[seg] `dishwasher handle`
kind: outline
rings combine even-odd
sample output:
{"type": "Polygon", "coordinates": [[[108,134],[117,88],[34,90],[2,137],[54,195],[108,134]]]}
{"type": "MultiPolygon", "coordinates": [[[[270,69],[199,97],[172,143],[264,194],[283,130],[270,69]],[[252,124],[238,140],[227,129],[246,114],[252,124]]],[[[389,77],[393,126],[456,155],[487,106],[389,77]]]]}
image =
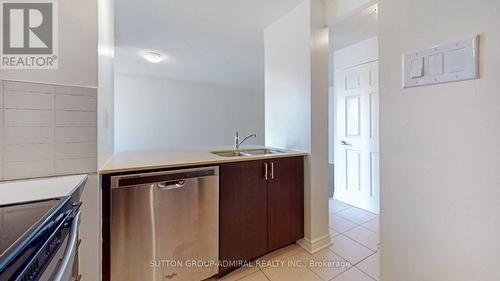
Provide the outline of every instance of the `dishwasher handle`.
{"type": "Polygon", "coordinates": [[[111,178],[111,188],[118,188],[131,187],[139,185],[148,185],[155,184],[161,189],[170,189],[179,188],[183,186],[187,180],[197,178],[216,176],[219,176],[219,168],[215,166],[216,167],[192,168],[194,169],[174,170],[148,173],[113,176],[111,178]]]}
{"type": "Polygon", "coordinates": [[[156,183],[156,185],[160,191],[164,191],[178,189],[184,187],[186,183],[186,180],[184,179],[180,180],[172,181],[165,182],[162,182],[156,183]]]}

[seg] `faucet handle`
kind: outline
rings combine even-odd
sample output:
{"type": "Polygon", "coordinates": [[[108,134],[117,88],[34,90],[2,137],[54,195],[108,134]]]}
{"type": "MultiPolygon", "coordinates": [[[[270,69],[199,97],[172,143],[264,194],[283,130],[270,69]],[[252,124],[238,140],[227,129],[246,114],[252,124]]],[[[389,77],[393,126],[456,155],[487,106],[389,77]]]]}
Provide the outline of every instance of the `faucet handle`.
{"type": "Polygon", "coordinates": [[[234,141],[235,146],[235,150],[238,150],[239,146],[239,135],[238,131],[236,131],[234,141]]]}

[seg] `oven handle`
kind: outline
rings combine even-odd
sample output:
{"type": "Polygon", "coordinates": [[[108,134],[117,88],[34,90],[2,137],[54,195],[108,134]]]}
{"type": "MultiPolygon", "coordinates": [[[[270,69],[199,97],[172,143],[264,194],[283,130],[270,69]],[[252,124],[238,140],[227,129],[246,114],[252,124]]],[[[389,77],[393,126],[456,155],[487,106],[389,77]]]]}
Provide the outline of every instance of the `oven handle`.
{"type": "Polygon", "coordinates": [[[64,281],[69,280],[68,276],[70,276],[77,247],[78,239],[77,240],[78,232],[78,228],[80,221],[80,211],[78,211],[73,220],[70,232],[70,236],[68,241],[68,245],[66,249],[59,268],[53,280],[56,281],[64,281]]]}

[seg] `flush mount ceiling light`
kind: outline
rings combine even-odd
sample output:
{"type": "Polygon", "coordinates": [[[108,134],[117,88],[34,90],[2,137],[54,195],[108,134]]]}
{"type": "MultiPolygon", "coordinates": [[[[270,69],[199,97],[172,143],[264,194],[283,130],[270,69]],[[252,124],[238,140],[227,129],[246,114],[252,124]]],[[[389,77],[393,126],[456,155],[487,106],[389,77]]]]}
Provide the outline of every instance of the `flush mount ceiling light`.
{"type": "Polygon", "coordinates": [[[155,52],[147,51],[149,52],[144,52],[142,55],[148,62],[153,63],[158,63],[164,60],[164,56],[162,56],[162,54],[155,52]]]}

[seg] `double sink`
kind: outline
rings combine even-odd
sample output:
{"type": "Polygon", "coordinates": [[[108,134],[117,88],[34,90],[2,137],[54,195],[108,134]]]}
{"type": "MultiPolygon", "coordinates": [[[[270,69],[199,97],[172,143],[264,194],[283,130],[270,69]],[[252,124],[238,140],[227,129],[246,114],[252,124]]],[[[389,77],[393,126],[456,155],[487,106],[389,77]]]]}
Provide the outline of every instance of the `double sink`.
{"type": "Polygon", "coordinates": [[[253,156],[272,155],[286,153],[283,151],[278,150],[265,148],[263,149],[251,149],[239,150],[217,151],[211,152],[212,154],[223,157],[236,157],[253,156]]]}

